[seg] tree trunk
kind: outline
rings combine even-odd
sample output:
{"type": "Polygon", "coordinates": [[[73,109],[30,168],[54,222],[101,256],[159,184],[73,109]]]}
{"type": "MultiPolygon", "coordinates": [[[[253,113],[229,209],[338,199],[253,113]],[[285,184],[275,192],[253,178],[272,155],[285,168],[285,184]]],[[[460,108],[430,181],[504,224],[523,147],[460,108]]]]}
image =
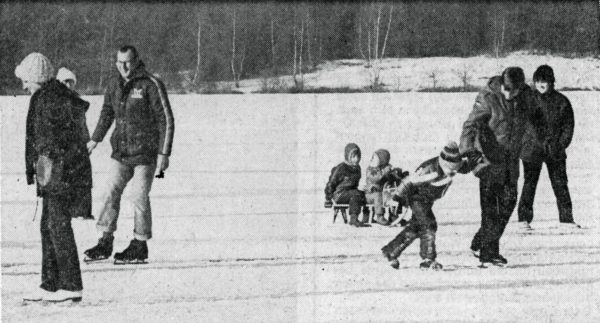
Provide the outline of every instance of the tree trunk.
{"type": "Polygon", "coordinates": [[[271,62],[272,68],[275,68],[275,59],[276,55],[275,50],[274,31],[274,23],[273,14],[271,13],[270,25],[270,29],[271,47],[271,51],[272,57],[271,62]]]}
{"type": "Polygon", "coordinates": [[[304,33],[304,21],[305,20],[301,19],[301,23],[300,40],[300,47],[299,64],[299,68],[301,83],[303,86],[303,80],[304,82],[303,75],[303,53],[304,33]]]}
{"type": "Polygon", "coordinates": [[[392,20],[393,9],[393,5],[390,5],[390,10],[388,24],[384,40],[382,52],[380,58],[381,59],[384,57],[385,53],[386,46],[390,29],[392,20]]]}
{"type": "Polygon", "coordinates": [[[233,79],[236,85],[236,87],[239,87],[238,83],[236,79],[235,61],[236,47],[236,10],[234,6],[233,16],[233,20],[232,23],[233,27],[232,38],[232,47],[231,64],[231,68],[233,79]]]}
{"type": "Polygon", "coordinates": [[[107,31],[105,27],[100,53],[101,51],[100,64],[100,72],[99,77],[98,88],[102,88],[103,86],[104,63],[105,58],[104,53],[105,55],[105,51],[107,36],[107,31]]]}
{"type": "Polygon", "coordinates": [[[379,40],[380,24],[382,7],[383,5],[382,4],[379,6],[377,19],[376,21],[375,40],[375,54],[374,56],[376,60],[379,56],[379,40]]]}
{"type": "Polygon", "coordinates": [[[309,66],[313,66],[313,64],[311,52],[311,41],[310,26],[309,22],[310,16],[308,11],[307,10],[306,21],[307,41],[307,58],[308,60],[307,65],[309,66]]]}
{"type": "Polygon", "coordinates": [[[293,36],[294,40],[293,59],[293,78],[295,86],[297,87],[297,85],[298,85],[296,76],[297,70],[297,34],[295,17],[294,16],[293,36]]]}
{"type": "Polygon", "coordinates": [[[199,74],[200,70],[201,54],[201,26],[202,24],[201,15],[199,11],[197,16],[198,18],[197,40],[197,59],[195,73],[192,80],[192,84],[195,85],[197,84],[199,74]]]}

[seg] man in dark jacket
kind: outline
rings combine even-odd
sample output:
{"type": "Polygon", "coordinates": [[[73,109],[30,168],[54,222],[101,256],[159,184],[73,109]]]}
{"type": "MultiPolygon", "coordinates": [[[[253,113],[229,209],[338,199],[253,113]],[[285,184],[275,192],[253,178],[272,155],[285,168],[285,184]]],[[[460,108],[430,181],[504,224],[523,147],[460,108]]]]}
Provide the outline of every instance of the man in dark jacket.
{"type": "Polygon", "coordinates": [[[117,221],[119,213],[121,196],[127,184],[131,181],[131,185],[134,207],[134,238],[123,252],[115,254],[115,263],[143,263],[147,259],[148,253],[146,241],[151,238],[151,212],[149,194],[156,171],[159,175],[168,168],[174,131],[174,120],[165,88],[161,81],[146,71],[135,48],[131,46],[124,46],[118,51],[116,64],[119,74],[110,80],[104,98],[104,102],[98,124],[87,147],[90,153],[104,137],[114,121],[115,127],[111,138],[112,152],[108,183],[98,221],[97,227],[103,234],[96,246],[86,251],[87,260],[96,260],[108,258],[112,253],[113,232],[117,230],[117,221]]]}
{"type": "Polygon", "coordinates": [[[492,77],[485,88],[478,94],[472,111],[463,126],[460,143],[460,152],[467,157],[471,165],[479,164],[483,159],[488,166],[484,168],[475,167],[474,174],[480,178],[481,227],[474,237],[471,246],[474,253],[479,256],[482,264],[489,263],[496,265],[506,264],[507,260],[499,253],[499,242],[517,201],[517,182],[519,175],[519,157],[522,139],[525,129],[525,122],[530,119],[535,121],[536,113],[532,90],[525,84],[523,69],[516,67],[509,67],[503,71],[501,76],[492,77]]]}
{"type": "Polygon", "coordinates": [[[523,141],[523,149],[521,155],[523,163],[525,180],[518,208],[518,215],[522,228],[531,229],[530,224],[533,219],[533,205],[536,189],[543,163],[546,163],[553,190],[557,200],[560,223],[568,226],[579,227],[574,221],[572,213],[572,204],[567,183],[566,162],[567,155],[565,151],[572,139],[574,128],[574,116],[570,101],[563,95],[554,89],[555,78],[552,68],[547,65],[542,65],[534,72],[533,79],[536,90],[536,102],[543,114],[543,123],[536,125],[530,123],[523,141]]]}

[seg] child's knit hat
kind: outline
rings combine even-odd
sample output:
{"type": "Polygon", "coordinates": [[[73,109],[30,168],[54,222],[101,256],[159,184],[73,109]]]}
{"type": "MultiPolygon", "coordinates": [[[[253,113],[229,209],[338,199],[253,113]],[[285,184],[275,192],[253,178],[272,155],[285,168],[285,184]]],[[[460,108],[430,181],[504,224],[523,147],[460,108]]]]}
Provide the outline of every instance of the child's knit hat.
{"type": "Polygon", "coordinates": [[[462,160],[457,143],[454,141],[449,141],[443,149],[440,154],[439,159],[440,166],[454,171],[458,171],[462,165],[462,160]]]}
{"type": "Polygon", "coordinates": [[[67,80],[72,80],[76,85],[77,80],[76,76],[73,72],[66,68],[65,67],[61,67],[58,71],[56,78],[57,80],[64,83],[67,80]]]}
{"type": "Polygon", "coordinates": [[[36,83],[44,83],[50,80],[54,77],[54,69],[49,59],[43,55],[39,53],[32,53],[27,56],[23,60],[15,69],[15,74],[20,80],[36,83]]]}
{"type": "Polygon", "coordinates": [[[347,162],[349,162],[351,155],[355,153],[357,154],[359,158],[361,157],[361,153],[360,149],[358,145],[354,143],[348,143],[345,148],[345,150],[344,157],[347,162]]]}
{"type": "Polygon", "coordinates": [[[390,160],[390,154],[388,150],[384,149],[380,149],[374,152],[374,154],[378,155],[379,161],[378,167],[382,167],[388,165],[390,160]]]}

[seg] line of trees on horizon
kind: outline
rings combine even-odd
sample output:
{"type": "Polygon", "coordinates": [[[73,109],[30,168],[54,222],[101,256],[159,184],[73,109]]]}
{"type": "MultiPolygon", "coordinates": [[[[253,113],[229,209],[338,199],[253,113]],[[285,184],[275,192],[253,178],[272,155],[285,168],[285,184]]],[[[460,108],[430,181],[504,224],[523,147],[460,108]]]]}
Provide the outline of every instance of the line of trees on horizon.
{"type": "Polygon", "coordinates": [[[565,55],[598,55],[598,21],[600,14],[597,1],[549,2],[530,1],[514,2],[415,1],[401,2],[363,2],[346,3],[287,2],[229,3],[120,3],[114,2],[52,3],[20,2],[0,4],[0,95],[19,90],[20,85],[14,74],[14,68],[28,53],[36,51],[47,55],[57,67],[65,66],[76,72],[80,89],[85,92],[93,92],[103,88],[107,79],[114,71],[114,59],[117,48],[128,43],[137,47],[149,70],[160,75],[171,90],[186,87],[194,88],[209,82],[232,81],[237,85],[241,79],[292,74],[297,86],[302,84],[302,74],[314,70],[322,61],[342,59],[363,59],[368,67],[387,57],[471,56],[484,54],[499,56],[518,50],[565,55]]]}

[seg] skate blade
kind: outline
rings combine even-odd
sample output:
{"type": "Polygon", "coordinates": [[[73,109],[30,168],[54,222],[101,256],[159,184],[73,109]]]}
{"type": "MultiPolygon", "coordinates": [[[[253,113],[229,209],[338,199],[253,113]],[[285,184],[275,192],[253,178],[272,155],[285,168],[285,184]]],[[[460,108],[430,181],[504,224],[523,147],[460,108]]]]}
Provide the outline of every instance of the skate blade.
{"type": "Polygon", "coordinates": [[[144,265],[149,263],[145,260],[141,260],[135,259],[137,260],[116,260],[114,261],[114,265],[144,265]]]}
{"type": "Polygon", "coordinates": [[[478,267],[482,269],[495,268],[503,268],[507,265],[503,264],[489,263],[483,263],[482,261],[478,267]]]}
{"type": "Polygon", "coordinates": [[[82,260],[87,264],[96,263],[101,262],[108,259],[110,257],[98,258],[89,258],[87,257],[82,260]]]}

